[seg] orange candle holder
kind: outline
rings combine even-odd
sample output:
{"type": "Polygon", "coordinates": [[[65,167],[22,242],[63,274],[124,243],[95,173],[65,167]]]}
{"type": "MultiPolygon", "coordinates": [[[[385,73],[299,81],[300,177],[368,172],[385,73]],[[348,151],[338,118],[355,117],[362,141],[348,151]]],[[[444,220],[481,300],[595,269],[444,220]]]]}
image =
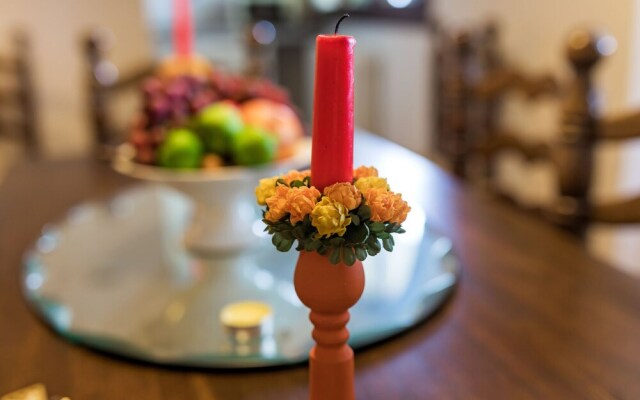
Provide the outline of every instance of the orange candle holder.
{"type": "Polygon", "coordinates": [[[365,277],[362,263],[358,260],[351,267],[341,263],[333,266],[328,258],[315,252],[302,251],[299,256],[294,275],[294,287],[299,298],[310,310],[310,319],[314,326],[312,336],[316,343],[310,352],[309,364],[310,400],[355,400],[354,373],[354,353],[347,343],[349,336],[349,332],[346,326],[349,320],[349,308],[356,304],[364,291],[365,277]]]}
{"type": "Polygon", "coordinates": [[[316,343],[309,353],[310,400],[355,400],[354,371],[354,352],[348,345],[349,333],[347,326],[350,316],[348,310],[358,302],[364,290],[365,278],[362,262],[369,256],[375,256],[383,249],[392,252],[395,241],[393,236],[405,232],[401,225],[406,220],[410,208],[400,194],[391,191],[385,178],[379,177],[376,168],[363,166],[352,171],[353,181],[335,183],[324,188],[322,193],[312,185],[313,177],[311,171],[290,171],[283,175],[262,179],[256,189],[257,204],[265,206],[263,221],[276,249],[285,252],[295,247],[299,254],[294,274],[294,287],[299,298],[310,310],[310,320],[313,325],[312,337],[316,343]]]}

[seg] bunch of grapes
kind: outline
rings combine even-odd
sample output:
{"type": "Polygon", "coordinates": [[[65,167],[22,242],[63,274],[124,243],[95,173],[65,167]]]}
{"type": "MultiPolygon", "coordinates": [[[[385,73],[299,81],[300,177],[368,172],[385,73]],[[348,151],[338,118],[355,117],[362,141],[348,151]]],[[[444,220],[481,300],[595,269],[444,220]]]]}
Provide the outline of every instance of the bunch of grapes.
{"type": "Polygon", "coordinates": [[[130,135],[130,142],[136,149],[136,161],[145,164],[155,164],[157,147],[163,142],[166,130],[170,128],[187,126],[191,118],[206,106],[218,101],[229,100],[239,104],[255,98],[263,98],[282,103],[289,104],[289,98],[286,91],[269,81],[225,74],[216,70],[206,77],[190,76],[186,75],[170,78],[149,77],[142,83],[143,107],[142,112],[134,121],[130,135]]]}
{"type": "Polygon", "coordinates": [[[228,99],[240,103],[257,98],[262,98],[282,103],[289,104],[289,98],[288,93],[284,89],[265,79],[254,79],[237,76],[230,76],[218,71],[213,71],[210,77],[210,82],[222,99],[228,99]]]}

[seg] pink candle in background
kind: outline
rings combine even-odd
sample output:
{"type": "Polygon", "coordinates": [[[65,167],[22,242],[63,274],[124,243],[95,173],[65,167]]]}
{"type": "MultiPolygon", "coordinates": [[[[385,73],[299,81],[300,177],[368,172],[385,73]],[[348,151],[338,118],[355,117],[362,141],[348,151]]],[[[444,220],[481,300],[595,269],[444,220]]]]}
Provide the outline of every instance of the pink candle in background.
{"type": "Polygon", "coordinates": [[[355,39],[350,36],[335,34],[333,35],[318,35],[316,43],[316,62],[313,117],[311,174],[312,178],[312,184],[320,190],[329,185],[339,182],[351,182],[353,174],[354,97],[354,51],[355,39]]]}
{"type": "Polygon", "coordinates": [[[193,32],[193,27],[191,11],[191,4],[190,0],[174,0],[173,5],[174,7],[173,32],[174,52],[180,57],[188,57],[192,54],[193,32]]]}

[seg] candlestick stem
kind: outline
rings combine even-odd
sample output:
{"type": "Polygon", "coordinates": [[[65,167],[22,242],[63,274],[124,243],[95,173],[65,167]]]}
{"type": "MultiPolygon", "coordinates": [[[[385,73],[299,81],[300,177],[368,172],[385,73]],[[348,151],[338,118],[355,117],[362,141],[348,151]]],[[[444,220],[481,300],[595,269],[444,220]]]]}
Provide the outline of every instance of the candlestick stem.
{"type": "Polygon", "coordinates": [[[362,263],[358,260],[352,267],[342,264],[332,265],[327,257],[314,252],[301,251],[294,275],[294,287],[300,299],[310,310],[310,319],[314,327],[312,336],[316,343],[310,353],[310,400],[355,400],[354,379],[354,366],[353,351],[347,344],[349,333],[346,327],[349,320],[349,308],[356,304],[364,289],[365,278],[362,263]]]}
{"type": "Polygon", "coordinates": [[[310,319],[314,326],[312,336],[316,342],[310,354],[310,400],[334,399],[339,400],[355,400],[354,379],[354,352],[347,344],[349,333],[346,326],[350,316],[348,311],[328,314],[324,314],[311,310],[310,319]]]}

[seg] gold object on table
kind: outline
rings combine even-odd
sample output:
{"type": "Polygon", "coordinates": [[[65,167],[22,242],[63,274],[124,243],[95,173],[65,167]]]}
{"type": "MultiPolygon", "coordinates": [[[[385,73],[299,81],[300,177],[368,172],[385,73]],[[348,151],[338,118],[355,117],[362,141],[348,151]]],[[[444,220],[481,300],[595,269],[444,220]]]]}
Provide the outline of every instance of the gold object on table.
{"type": "Polygon", "coordinates": [[[231,339],[236,353],[245,355],[262,351],[263,342],[262,338],[273,334],[273,309],[267,304],[256,301],[242,301],[229,304],[222,308],[220,315],[220,320],[227,330],[231,339]]]}
{"type": "Polygon", "coordinates": [[[243,328],[247,328],[256,327],[262,325],[264,321],[272,315],[272,310],[270,306],[264,303],[256,301],[243,301],[241,302],[231,303],[225,306],[221,311],[220,318],[224,325],[228,327],[243,328]]]}
{"type": "Polygon", "coordinates": [[[47,394],[46,388],[42,383],[37,383],[5,395],[0,398],[0,400],[71,400],[67,397],[55,396],[49,398],[47,394]]]}
{"type": "Polygon", "coordinates": [[[47,392],[45,386],[42,384],[38,383],[2,396],[0,400],[48,400],[47,392]]]}

